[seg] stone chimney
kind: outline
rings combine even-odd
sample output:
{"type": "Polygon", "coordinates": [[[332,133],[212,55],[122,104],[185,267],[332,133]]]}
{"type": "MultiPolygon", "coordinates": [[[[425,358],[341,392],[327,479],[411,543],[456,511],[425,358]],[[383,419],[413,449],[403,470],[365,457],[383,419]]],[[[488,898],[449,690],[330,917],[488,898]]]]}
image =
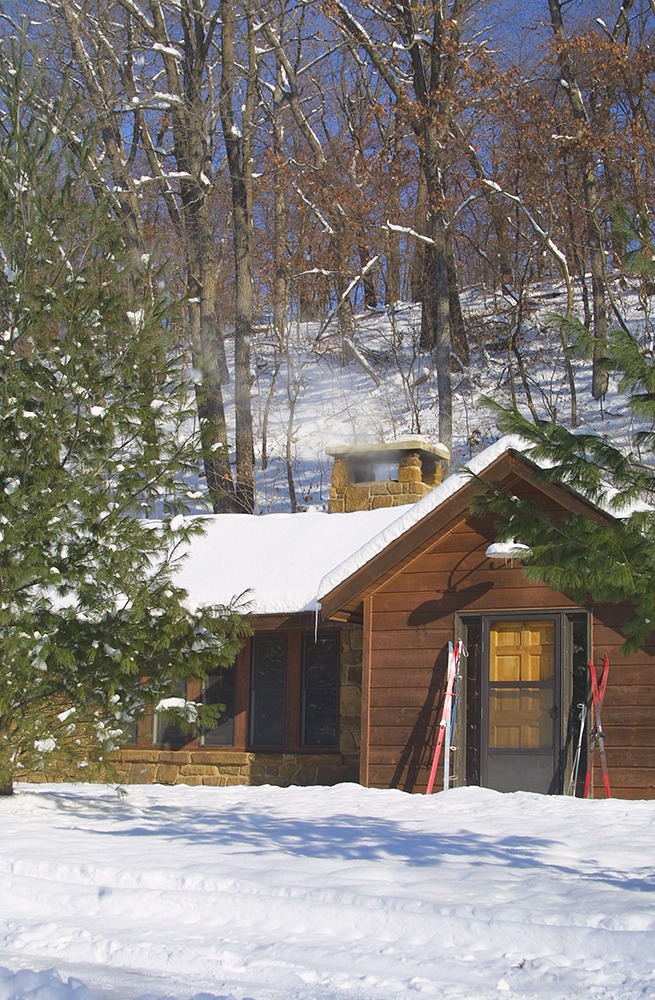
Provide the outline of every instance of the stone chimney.
{"type": "Polygon", "coordinates": [[[328,513],[349,512],[407,505],[418,501],[442,481],[442,462],[450,460],[448,449],[439,443],[433,444],[423,437],[418,436],[379,444],[333,445],[325,449],[334,459],[328,507],[328,513]]]}

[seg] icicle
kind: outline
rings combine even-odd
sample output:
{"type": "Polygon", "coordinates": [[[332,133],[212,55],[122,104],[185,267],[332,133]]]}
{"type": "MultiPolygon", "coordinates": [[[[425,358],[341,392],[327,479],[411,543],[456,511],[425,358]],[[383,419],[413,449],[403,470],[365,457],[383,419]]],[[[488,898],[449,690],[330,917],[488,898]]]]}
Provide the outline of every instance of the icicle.
{"type": "Polygon", "coordinates": [[[318,634],[319,618],[321,607],[321,605],[318,601],[315,610],[314,636],[314,642],[317,643],[318,638],[318,634]]]}

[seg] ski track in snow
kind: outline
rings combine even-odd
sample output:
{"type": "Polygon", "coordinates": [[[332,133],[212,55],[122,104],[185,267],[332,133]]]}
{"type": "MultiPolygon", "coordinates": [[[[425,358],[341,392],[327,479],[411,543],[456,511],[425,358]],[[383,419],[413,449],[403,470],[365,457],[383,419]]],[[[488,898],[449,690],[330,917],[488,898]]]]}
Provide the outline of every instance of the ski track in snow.
{"type": "Polygon", "coordinates": [[[507,993],[523,1000],[581,997],[619,1000],[655,995],[655,850],[652,837],[655,803],[578,800],[462,789],[430,798],[344,785],[331,789],[130,787],[124,799],[102,786],[22,786],[13,798],[0,803],[3,834],[0,859],[0,1000],[191,1000],[385,1000],[408,997],[484,1000],[507,993]]]}

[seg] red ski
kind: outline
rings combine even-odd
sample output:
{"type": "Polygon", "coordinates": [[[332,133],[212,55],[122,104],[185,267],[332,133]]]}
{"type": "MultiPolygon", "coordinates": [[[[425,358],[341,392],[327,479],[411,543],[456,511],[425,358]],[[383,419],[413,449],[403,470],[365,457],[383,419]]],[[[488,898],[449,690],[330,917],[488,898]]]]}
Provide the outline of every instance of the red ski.
{"type": "Polygon", "coordinates": [[[588,798],[591,793],[591,786],[592,768],[596,746],[598,746],[603,776],[604,787],[607,799],[611,797],[611,792],[605,748],[604,735],[601,716],[602,709],[609,671],[609,659],[605,653],[603,664],[603,673],[599,684],[597,672],[593,660],[589,660],[588,665],[590,674],[593,709],[593,726],[591,730],[587,761],[587,767],[583,797],[588,798]]]}
{"type": "Polygon", "coordinates": [[[426,794],[432,794],[442,749],[447,732],[450,728],[452,717],[453,696],[459,658],[461,654],[462,643],[458,640],[454,647],[452,643],[448,643],[448,660],[446,684],[444,695],[442,717],[439,726],[438,736],[431,768],[426,790],[426,794]]]}

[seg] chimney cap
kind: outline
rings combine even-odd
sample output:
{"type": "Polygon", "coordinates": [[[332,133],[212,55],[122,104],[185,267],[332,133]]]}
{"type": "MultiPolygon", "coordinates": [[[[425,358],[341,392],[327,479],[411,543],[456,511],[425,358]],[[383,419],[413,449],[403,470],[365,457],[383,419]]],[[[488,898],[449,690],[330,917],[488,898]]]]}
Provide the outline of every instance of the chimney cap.
{"type": "Polygon", "coordinates": [[[446,460],[450,458],[449,450],[442,444],[438,442],[433,442],[420,434],[412,437],[402,438],[391,441],[381,442],[347,443],[337,443],[329,444],[325,449],[326,453],[333,458],[344,458],[360,456],[383,457],[399,456],[408,452],[417,452],[432,456],[438,459],[446,460]]]}

